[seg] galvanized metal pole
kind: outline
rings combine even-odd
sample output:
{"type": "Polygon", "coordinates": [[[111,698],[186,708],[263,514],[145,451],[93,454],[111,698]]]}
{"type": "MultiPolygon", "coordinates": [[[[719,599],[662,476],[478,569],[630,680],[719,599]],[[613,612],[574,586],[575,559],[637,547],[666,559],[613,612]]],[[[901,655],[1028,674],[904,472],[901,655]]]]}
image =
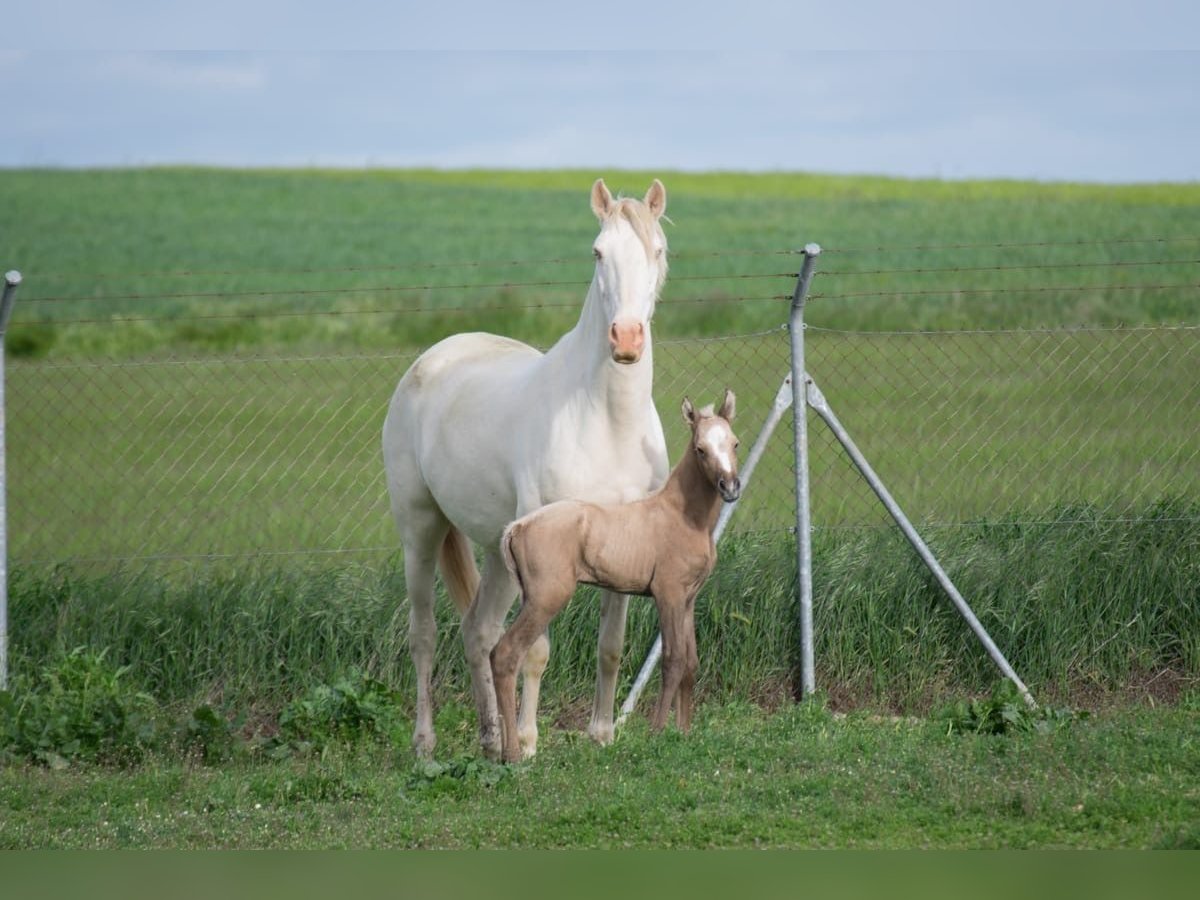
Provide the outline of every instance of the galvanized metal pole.
{"type": "Polygon", "coordinates": [[[835,415],[815,382],[810,377],[806,383],[807,404],[824,420],[848,454],[856,467],[896,522],[906,537],[1003,674],[1012,681],[1027,704],[1034,709],[1037,705],[1026,686],[1016,673],[936,559],[929,548],[890,494],[835,415]]]}
{"type": "Polygon", "coordinates": [[[6,454],[4,377],[5,373],[4,345],[7,326],[11,316],[16,290],[21,281],[20,273],[14,270],[6,273],[3,293],[0,297],[0,690],[6,690],[8,683],[8,629],[7,606],[8,596],[6,454]]]}
{"type": "MultiPolygon", "coordinates": [[[[793,403],[792,378],[790,373],[783,381],[777,393],[768,416],[743,464],[739,468],[739,475],[744,491],[747,487],[754,471],[765,450],[771,436],[786,411],[793,403]]],[[[661,656],[662,648],[662,637],[659,633],[646,658],[622,707],[615,723],[620,726],[634,709],[650,678],[661,656]]],[[[714,529],[713,540],[718,543],[729,521],[740,502],[740,499],[724,505],[714,529]]]]}
{"type": "Polygon", "coordinates": [[[789,324],[791,351],[795,463],[796,507],[796,544],[798,578],[797,591],[800,636],[801,696],[810,696],[815,690],[812,595],[811,532],[807,424],[807,411],[805,396],[804,306],[814,272],[816,260],[822,250],[819,245],[812,243],[804,247],[804,260],[793,294],[789,324]]]}

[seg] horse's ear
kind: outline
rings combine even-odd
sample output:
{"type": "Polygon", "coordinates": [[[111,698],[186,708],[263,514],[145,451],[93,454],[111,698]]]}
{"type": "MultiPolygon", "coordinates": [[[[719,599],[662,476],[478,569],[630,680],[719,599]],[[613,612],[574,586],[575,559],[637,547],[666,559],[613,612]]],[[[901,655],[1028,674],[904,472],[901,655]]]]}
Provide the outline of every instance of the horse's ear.
{"type": "Polygon", "coordinates": [[[655,177],[645,196],[644,202],[651,213],[657,218],[662,217],[666,209],[666,193],[665,188],[660,180],[655,177]]]}
{"type": "Polygon", "coordinates": [[[736,412],[736,396],[732,390],[726,388],[722,405],[718,413],[719,416],[730,422],[734,419],[736,412]]]}
{"type": "Polygon", "coordinates": [[[689,399],[685,397],[682,404],[681,408],[684,421],[689,425],[694,425],[695,419],[695,410],[693,405],[689,399]]]}
{"type": "Polygon", "coordinates": [[[591,207],[597,218],[603,220],[607,218],[612,210],[614,202],[613,197],[602,177],[594,182],[591,192],[591,207]]]}

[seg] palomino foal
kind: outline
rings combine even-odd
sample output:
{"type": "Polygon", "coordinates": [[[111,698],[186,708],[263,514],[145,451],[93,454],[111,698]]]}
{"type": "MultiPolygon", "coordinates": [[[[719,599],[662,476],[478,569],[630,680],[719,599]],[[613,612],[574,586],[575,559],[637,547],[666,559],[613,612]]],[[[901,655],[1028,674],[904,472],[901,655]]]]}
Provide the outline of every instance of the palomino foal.
{"type": "Polygon", "coordinates": [[[587,583],[623,593],[654,597],[663,638],[662,692],[652,719],[652,729],[661,730],[675,702],[678,728],[686,733],[690,726],[693,687],[698,663],[694,626],[694,600],[716,563],[716,550],[712,535],[723,501],[736,501],[740,492],[736,451],[739,443],[730,426],[735,412],[735,394],[727,389],[720,409],[715,415],[709,406],[697,412],[687,398],[682,404],[683,416],[693,431],[688,449],[661,489],[641,501],[612,505],[561,500],[515,521],[504,530],[500,550],[523,595],[519,616],[492,650],[491,660],[502,733],[503,759],[512,763],[522,758],[516,714],[516,673],[526,653],[570,599],[578,583],[587,583]]]}

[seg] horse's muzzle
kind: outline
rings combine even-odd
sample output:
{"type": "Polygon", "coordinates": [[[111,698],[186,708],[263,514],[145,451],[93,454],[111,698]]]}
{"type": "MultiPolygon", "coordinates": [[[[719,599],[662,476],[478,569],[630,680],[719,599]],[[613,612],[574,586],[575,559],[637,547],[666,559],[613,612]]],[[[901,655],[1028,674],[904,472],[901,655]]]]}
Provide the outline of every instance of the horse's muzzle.
{"type": "Polygon", "coordinates": [[[723,478],[718,481],[718,490],[722,497],[727,502],[734,502],[738,500],[740,496],[741,487],[740,478],[735,477],[730,481],[723,478]]]}
{"type": "Polygon", "coordinates": [[[632,364],[640,361],[645,345],[645,325],[639,321],[621,321],[611,323],[609,335],[612,358],[615,362],[622,364],[632,364]]]}

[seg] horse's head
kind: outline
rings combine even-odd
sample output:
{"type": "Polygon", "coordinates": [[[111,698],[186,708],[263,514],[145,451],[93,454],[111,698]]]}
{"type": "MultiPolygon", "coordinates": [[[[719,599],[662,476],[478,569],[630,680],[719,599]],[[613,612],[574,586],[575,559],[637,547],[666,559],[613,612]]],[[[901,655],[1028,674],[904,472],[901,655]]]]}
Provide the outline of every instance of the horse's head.
{"type": "Polygon", "coordinates": [[[591,206],[602,226],[593,246],[596,263],[593,285],[598,294],[607,323],[607,332],[612,358],[616,363],[631,364],[639,361],[645,347],[656,300],[667,275],[666,240],[659,221],[666,209],[666,192],[661,182],[655,178],[642,201],[628,198],[614,199],[601,178],[592,185],[591,206]]]}
{"type": "Polygon", "coordinates": [[[721,407],[715,414],[711,405],[697,411],[686,397],[682,406],[684,419],[692,429],[691,447],[701,471],[726,502],[736,501],[740,495],[741,484],[738,475],[738,462],[737,453],[739,442],[731,426],[735,413],[736,396],[731,390],[726,389],[721,407]]]}

